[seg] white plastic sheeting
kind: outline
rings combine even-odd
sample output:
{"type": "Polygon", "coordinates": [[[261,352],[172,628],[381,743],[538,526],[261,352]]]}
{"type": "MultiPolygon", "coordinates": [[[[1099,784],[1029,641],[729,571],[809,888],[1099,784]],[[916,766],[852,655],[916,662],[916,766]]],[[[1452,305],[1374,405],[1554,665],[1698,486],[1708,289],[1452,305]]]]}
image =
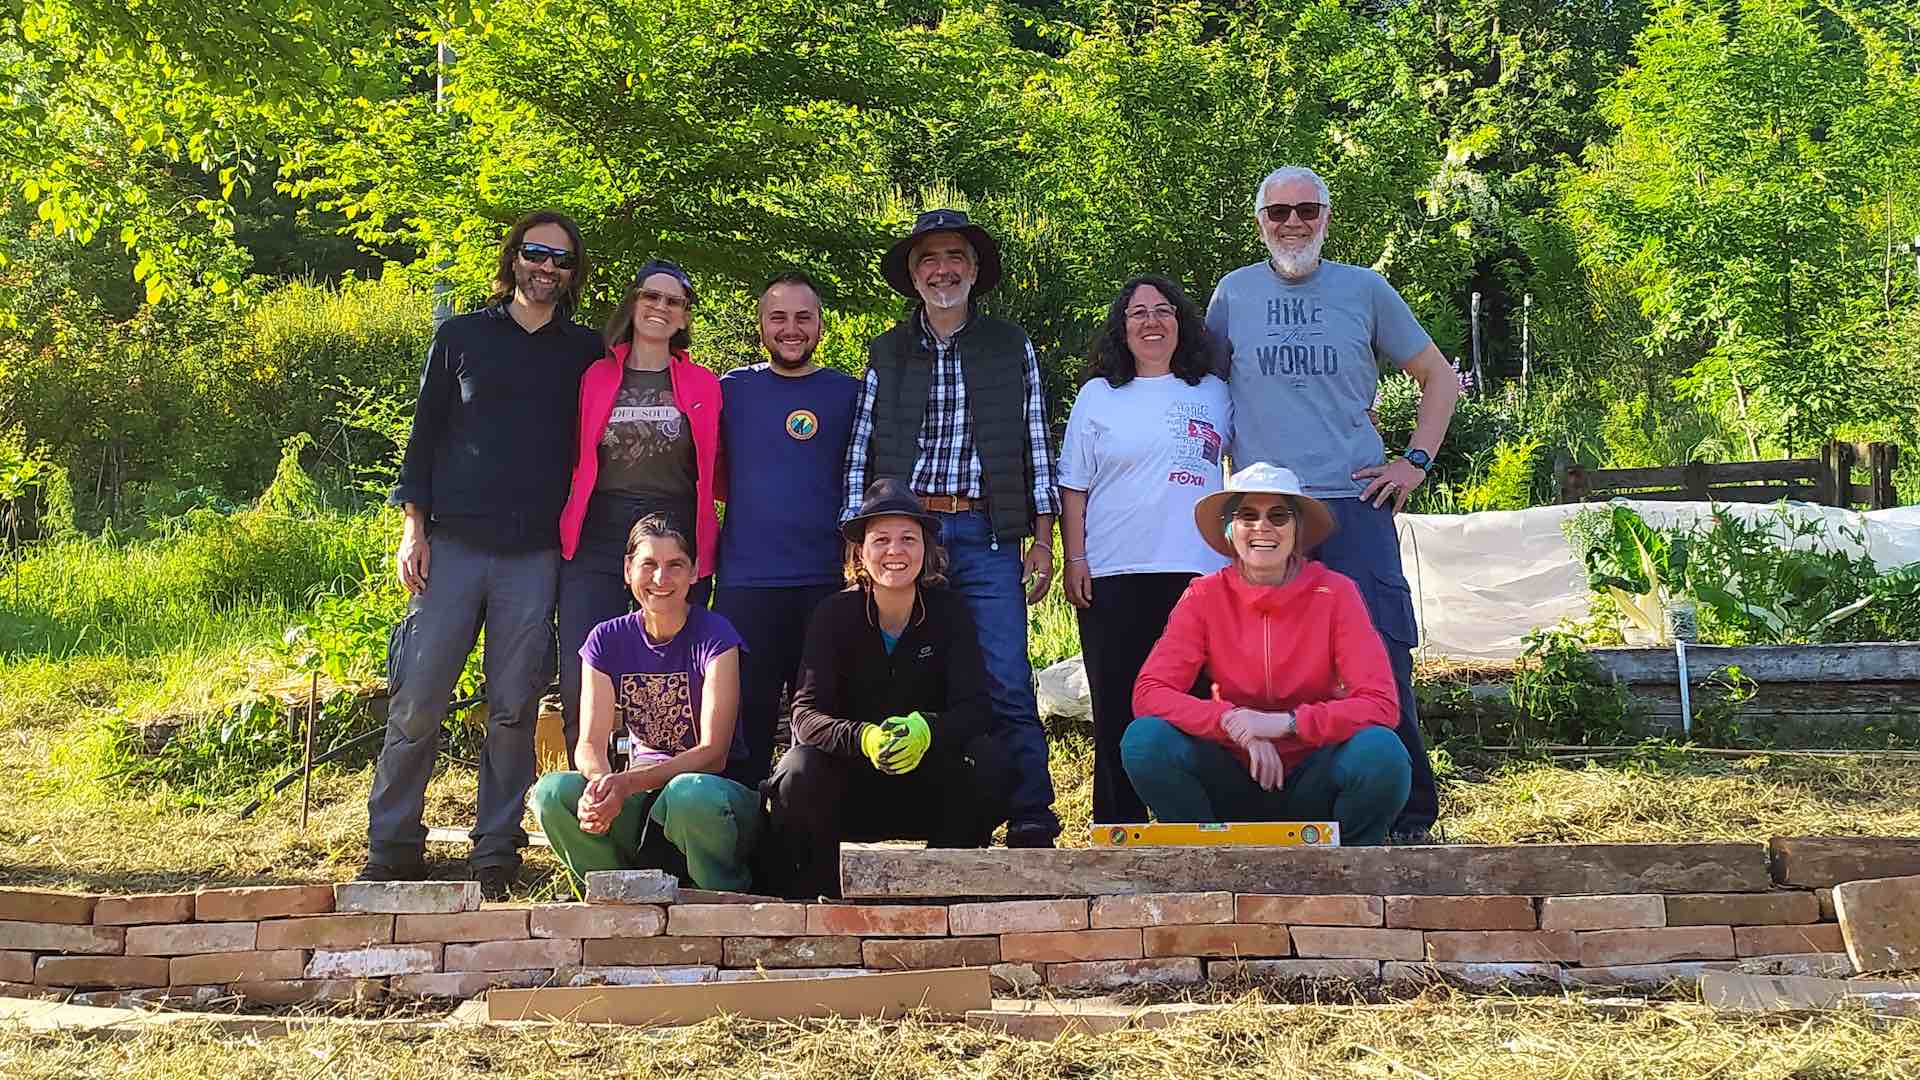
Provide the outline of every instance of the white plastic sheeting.
{"type": "MultiPolygon", "coordinates": [[[[1560,528],[1564,518],[1580,509],[1606,505],[1592,503],[1462,515],[1401,515],[1399,529],[1404,572],[1412,590],[1424,655],[1470,659],[1506,659],[1522,652],[1521,638],[1532,629],[1589,614],[1589,595],[1584,576],[1560,528]]],[[[1818,519],[1825,525],[1824,544],[1865,552],[1884,570],[1920,561],[1920,506],[1864,512],[1794,502],[1788,506],[1794,517],[1818,519]]],[[[1662,526],[1692,524],[1716,509],[1708,503],[1627,501],[1648,523],[1662,526]]],[[[1722,504],[1719,511],[1761,521],[1778,520],[1776,505],[1722,504]]]]}

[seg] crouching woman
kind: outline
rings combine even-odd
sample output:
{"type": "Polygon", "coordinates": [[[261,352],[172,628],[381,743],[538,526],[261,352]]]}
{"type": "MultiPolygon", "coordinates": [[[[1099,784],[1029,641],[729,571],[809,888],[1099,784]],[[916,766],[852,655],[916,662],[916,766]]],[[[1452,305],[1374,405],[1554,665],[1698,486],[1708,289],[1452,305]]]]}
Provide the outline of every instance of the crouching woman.
{"type": "Polygon", "coordinates": [[[1178,602],[1134,686],[1133,705],[1137,718],[1122,737],[1121,758],[1130,780],[1158,820],[1171,822],[1336,820],[1343,844],[1381,844],[1409,795],[1412,766],[1395,729],[1399,714],[1394,680],[1387,655],[1355,583],[1307,556],[1334,528],[1327,506],[1304,494],[1292,470],[1258,463],[1232,476],[1225,489],[1195,503],[1195,523],[1207,544],[1233,561],[1230,566],[1194,581],[1178,602]],[[1211,698],[1190,693],[1203,669],[1215,685],[1211,698]]]}
{"type": "Polygon", "coordinates": [[[626,546],[623,574],[640,610],[599,623],[588,635],[576,661],[582,664],[582,726],[574,754],[581,771],[547,773],[532,789],[534,815],[579,891],[586,875],[597,870],[654,867],[684,874],[699,889],[746,890],[751,884],[751,865],[763,824],[758,794],[719,774],[743,747],[736,738],[740,636],[722,616],[689,603],[695,557],[687,536],[662,515],[649,514],[633,525],[626,546]],[[609,741],[618,723],[628,735],[632,758],[626,769],[616,772],[609,764],[609,741]]]}
{"type": "Polygon", "coordinates": [[[932,847],[983,847],[1008,813],[1010,759],[988,733],[990,709],[975,625],[960,597],[943,587],[939,525],[904,483],[883,477],[869,486],[859,513],[842,526],[849,548],[846,590],[824,599],[811,618],[793,697],[790,726],[794,744],[765,785],[772,806],[765,867],[769,886],[788,897],[839,896],[838,851],[841,840],[925,839],[932,847]]]}

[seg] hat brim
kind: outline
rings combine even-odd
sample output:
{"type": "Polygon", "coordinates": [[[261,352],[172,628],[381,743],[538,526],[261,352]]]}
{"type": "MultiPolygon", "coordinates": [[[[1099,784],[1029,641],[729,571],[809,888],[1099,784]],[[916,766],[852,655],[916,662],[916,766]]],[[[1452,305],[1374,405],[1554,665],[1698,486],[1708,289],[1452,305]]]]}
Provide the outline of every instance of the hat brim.
{"type": "Polygon", "coordinates": [[[1264,494],[1290,497],[1294,502],[1296,517],[1296,553],[1304,557],[1309,556],[1336,530],[1335,520],[1325,503],[1313,497],[1290,492],[1248,490],[1224,491],[1209,494],[1196,501],[1194,508],[1195,525],[1203,540],[1213,550],[1229,559],[1238,559],[1238,554],[1225,535],[1223,509],[1228,500],[1236,495],[1264,494]]]}
{"type": "Polygon", "coordinates": [[[1003,267],[999,244],[984,228],[971,223],[963,227],[935,229],[907,236],[893,245],[882,258],[881,269],[884,278],[897,292],[910,299],[919,299],[919,293],[913,282],[907,260],[915,243],[926,236],[941,232],[956,232],[966,237],[974,249],[977,261],[975,282],[971,294],[978,296],[991,292],[1003,279],[1003,267]]]}
{"type": "Polygon", "coordinates": [[[840,526],[840,530],[844,539],[853,544],[862,544],[867,523],[877,518],[894,516],[910,518],[921,524],[927,534],[929,543],[937,543],[941,541],[942,528],[939,519],[927,513],[916,513],[902,509],[886,509],[850,518],[840,526]]]}

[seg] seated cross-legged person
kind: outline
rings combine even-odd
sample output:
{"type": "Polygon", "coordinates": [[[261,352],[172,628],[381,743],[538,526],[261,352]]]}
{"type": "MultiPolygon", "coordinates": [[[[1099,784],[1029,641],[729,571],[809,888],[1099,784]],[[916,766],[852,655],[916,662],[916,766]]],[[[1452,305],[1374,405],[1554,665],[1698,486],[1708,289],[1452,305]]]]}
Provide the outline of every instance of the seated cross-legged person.
{"type": "Polygon", "coordinates": [[[844,523],[850,587],[821,601],[810,622],[793,697],[791,727],[794,744],[765,785],[772,807],[765,865],[769,885],[788,897],[839,896],[838,851],[841,840],[925,839],[933,847],[983,847],[1006,817],[1012,777],[1009,752],[990,735],[991,710],[975,625],[962,598],[940,585],[944,554],[936,543],[940,526],[903,482],[885,477],[870,484],[858,514],[844,523]]]}
{"type": "Polygon", "coordinates": [[[647,515],[634,524],[627,543],[624,575],[641,610],[600,623],[581,646],[583,721],[574,756],[582,771],[548,773],[535,784],[531,799],[536,818],[578,891],[592,871],[653,866],[678,871],[681,859],[696,888],[742,890],[750,886],[753,854],[763,825],[760,801],[755,792],[718,774],[745,748],[736,735],[740,637],[722,616],[688,602],[695,561],[689,540],[664,515],[647,515]],[[609,765],[608,743],[617,721],[628,732],[632,753],[628,769],[615,772],[609,765]],[[666,867],[645,852],[671,855],[666,867]],[[658,852],[662,837],[674,851],[658,852]]]}
{"type": "Polygon", "coordinates": [[[1155,817],[1170,822],[1336,820],[1343,844],[1381,844],[1409,795],[1412,765],[1394,730],[1399,714],[1393,672],[1356,584],[1307,556],[1334,528],[1325,504],[1302,493],[1298,477],[1287,468],[1255,463],[1231,477],[1225,489],[1197,501],[1194,520],[1207,544],[1232,560],[1232,565],[1194,581],[1179,601],[1135,684],[1133,704],[1137,717],[1120,744],[1123,767],[1155,817]],[[1215,686],[1210,699],[1190,692],[1203,669],[1215,686]]]}

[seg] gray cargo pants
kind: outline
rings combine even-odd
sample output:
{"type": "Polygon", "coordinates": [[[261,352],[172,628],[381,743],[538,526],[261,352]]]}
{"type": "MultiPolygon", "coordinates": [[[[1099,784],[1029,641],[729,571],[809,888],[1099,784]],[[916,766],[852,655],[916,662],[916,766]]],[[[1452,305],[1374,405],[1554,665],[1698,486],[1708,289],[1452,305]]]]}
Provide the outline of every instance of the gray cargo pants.
{"type": "Polygon", "coordinates": [[[387,728],[368,804],[370,862],[392,865],[421,859],[425,843],[424,794],[435,764],[439,734],[454,687],[483,626],[486,633],[483,662],[488,704],[487,729],[480,760],[471,864],[517,866],[528,839],[521,822],[526,796],[535,776],[534,737],[540,698],[554,671],[553,617],[559,558],[557,548],[527,553],[495,553],[445,536],[432,538],[428,588],[412,598],[407,614],[390,639],[388,680],[390,699],[387,728]]]}

